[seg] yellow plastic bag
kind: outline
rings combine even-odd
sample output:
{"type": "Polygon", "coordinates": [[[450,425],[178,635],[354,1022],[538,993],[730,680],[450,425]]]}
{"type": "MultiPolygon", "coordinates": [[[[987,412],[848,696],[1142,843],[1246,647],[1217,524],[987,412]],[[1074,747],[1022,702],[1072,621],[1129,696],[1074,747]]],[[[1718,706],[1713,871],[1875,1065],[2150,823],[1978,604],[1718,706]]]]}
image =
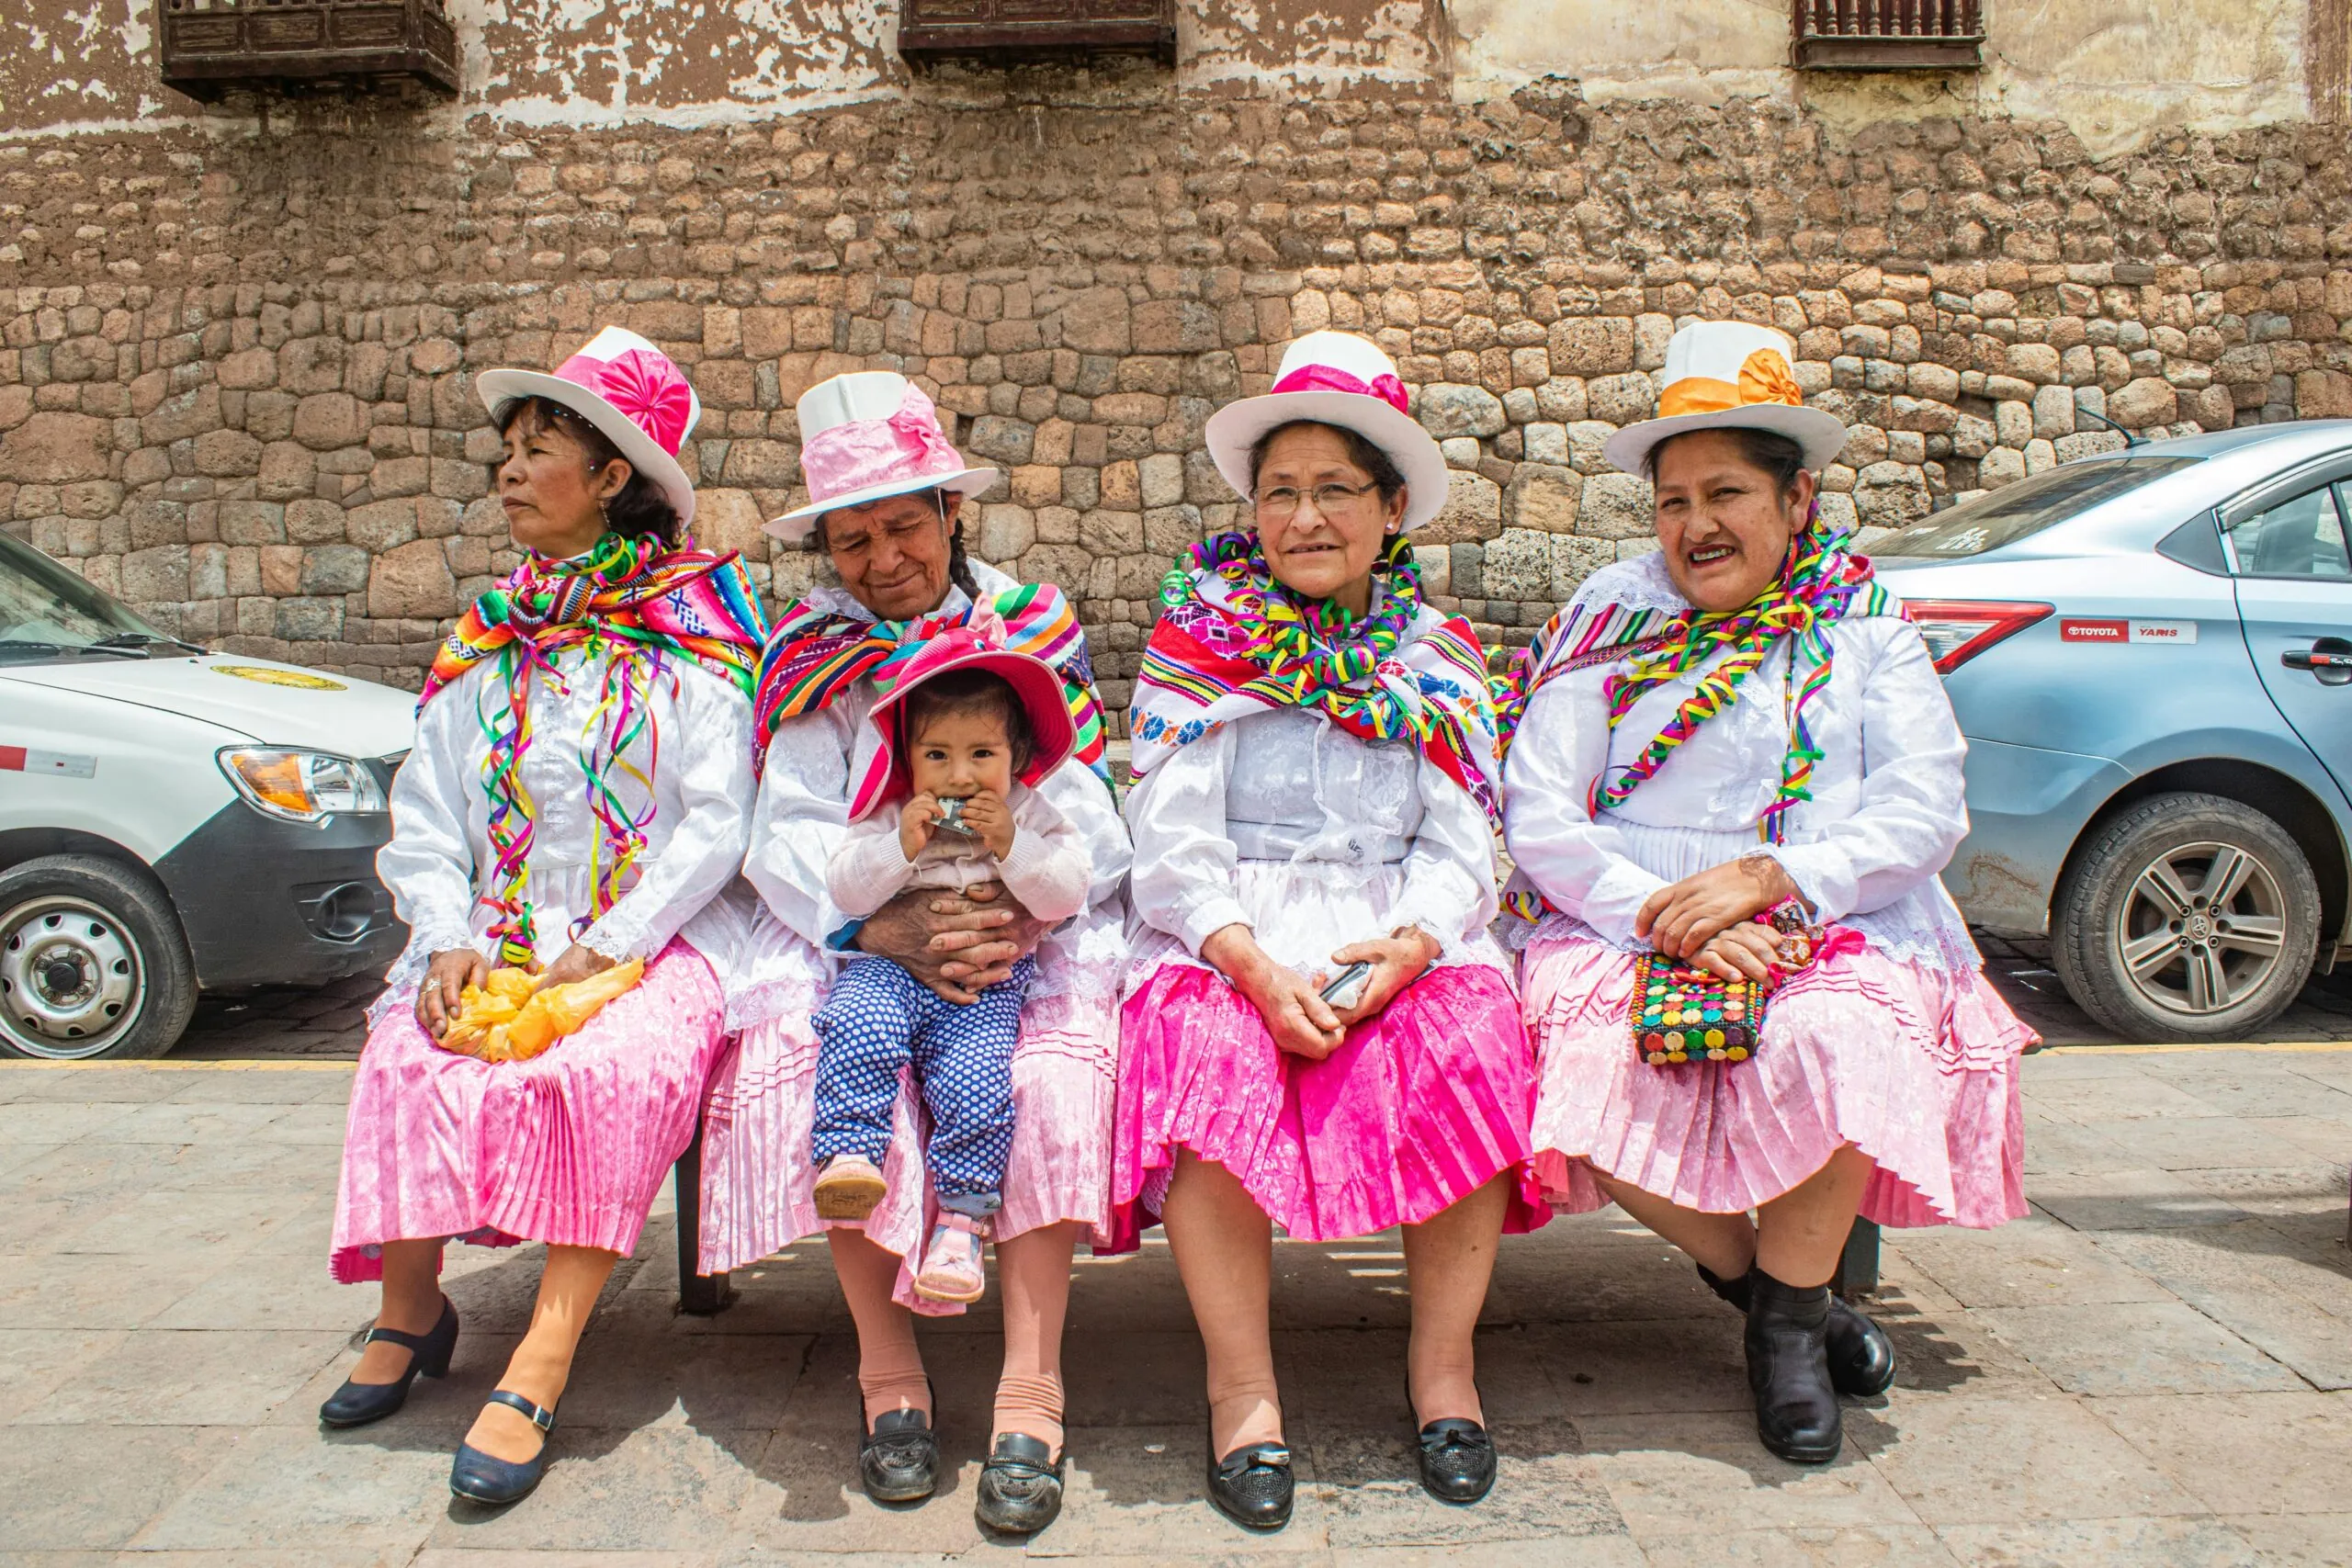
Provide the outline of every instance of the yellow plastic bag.
{"type": "Polygon", "coordinates": [[[529,1060],[585,1025],[602,1008],[636,986],[642,977],[644,962],[638,958],[576,983],[541,987],[537,977],[518,968],[492,970],[484,987],[466,987],[459,1015],[438,1043],[442,1047],[492,1062],[529,1060]]]}

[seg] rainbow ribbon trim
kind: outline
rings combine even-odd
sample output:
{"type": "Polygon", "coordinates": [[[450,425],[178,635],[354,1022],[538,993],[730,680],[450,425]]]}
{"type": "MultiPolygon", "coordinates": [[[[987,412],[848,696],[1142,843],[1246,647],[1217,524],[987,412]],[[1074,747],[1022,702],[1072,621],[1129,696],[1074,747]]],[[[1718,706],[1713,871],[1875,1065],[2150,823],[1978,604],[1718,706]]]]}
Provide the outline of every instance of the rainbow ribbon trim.
{"type": "Polygon", "coordinates": [[[1498,822],[1500,806],[1495,788],[1496,720],[1487,682],[1484,652],[1466,622],[1451,618],[1405,641],[1421,614],[1420,581],[1409,541],[1398,536],[1375,565],[1374,613],[1359,620],[1324,601],[1302,601],[1272,580],[1256,534],[1232,533],[1208,539],[1180,558],[1161,585],[1163,610],[1140,663],[1131,719],[1134,774],[1140,779],[1169,754],[1247,713],[1282,706],[1320,709],[1346,731],[1370,740],[1411,740],[1498,822]]]}
{"type": "Polygon", "coordinates": [[[825,709],[864,680],[886,695],[922,645],[942,631],[995,618],[1003,622],[1005,648],[1041,659],[1059,672],[1077,735],[1075,755],[1109,786],[1111,778],[1102,712],[1082,630],[1066,596],[1053,584],[1037,582],[1001,594],[985,594],[967,607],[900,622],[867,620],[797,602],[783,610],[759,664],[754,706],[757,757],[763,766],[767,742],[783,721],[825,709]]]}
{"type": "Polygon", "coordinates": [[[419,700],[420,709],[484,660],[497,660],[503,702],[476,707],[487,748],[481,773],[490,808],[485,830],[494,857],[481,902],[496,914],[490,930],[503,964],[525,966],[536,963],[537,937],[529,890],[529,858],[537,810],[522,778],[522,761],[533,742],[529,696],[536,671],[561,683],[551,660],[566,649],[606,656],[600,699],[579,753],[582,787],[601,831],[591,852],[592,908],[574,924],[573,936],[610,909],[628,886],[652,817],[651,776],[659,768],[659,734],[650,702],[657,681],[677,679],[667,660],[686,658],[749,695],[766,623],[752,586],[736,556],[664,548],[656,537],[608,535],[587,556],[554,562],[534,555],[470,606],[438,652],[419,700]],[[616,775],[635,780],[648,797],[642,812],[631,812],[616,787],[616,775]],[[627,759],[641,740],[651,750],[643,769],[627,759]]]}

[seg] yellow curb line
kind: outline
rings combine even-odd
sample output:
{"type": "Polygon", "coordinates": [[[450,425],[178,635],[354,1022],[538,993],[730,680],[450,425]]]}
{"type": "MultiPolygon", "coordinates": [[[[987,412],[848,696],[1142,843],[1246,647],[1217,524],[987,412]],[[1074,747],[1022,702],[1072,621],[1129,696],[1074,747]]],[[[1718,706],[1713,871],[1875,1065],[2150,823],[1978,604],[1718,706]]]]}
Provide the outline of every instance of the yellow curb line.
{"type": "Polygon", "coordinates": [[[81,1070],[132,1071],[146,1070],[175,1072],[196,1071],[349,1071],[356,1066],[356,1059],[322,1061],[292,1060],[171,1061],[167,1060],[96,1061],[39,1061],[20,1060],[0,1061],[0,1071],[15,1068],[38,1071],[81,1070]]]}
{"type": "Polygon", "coordinates": [[[2307,1041],[2263,1043],[2159,1043],[2131,1044],[2078,1044],[2045,1046],[2034,1055],[2184,1054],[2243,1051],[2319,1054],[2352,1052],[2352,1041],[2307,1041]]]}

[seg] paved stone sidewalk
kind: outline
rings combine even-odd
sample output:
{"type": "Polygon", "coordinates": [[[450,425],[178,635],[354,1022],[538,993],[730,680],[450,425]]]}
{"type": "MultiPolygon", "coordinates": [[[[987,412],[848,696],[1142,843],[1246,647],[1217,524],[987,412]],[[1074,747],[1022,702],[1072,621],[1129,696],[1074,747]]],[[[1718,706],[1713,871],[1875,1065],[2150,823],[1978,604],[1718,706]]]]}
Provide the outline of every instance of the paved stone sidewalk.
{"type": "MultiPolygon", "coordinates": [[[[1166,1248],[1077,1266],[1069,1367],[1075,1466],[1067,1514],[1028,1553],[1111,1562],[1495,1563],[2311,1564],[2352,1562],[2352,1269],[2342,1244],[2352,1127],[2352,1052],[2115,1050],[2043,1055],[2028,1064],[2030,1218],[1998,1233],[1912,1232],[1891,1237],[1880,1310],[1904,1360],[1896,1391],[1849,1409],[1848,1454],[1826,1471],[1782,1466],[1752,1441],[1735,1317],[1698,1288],[1686,1263],[1611,1213],[1506,1241],[1482,1344],[1482,1382],[1506,1462],[1498,1493],[1476,1509],[1445,1510],[1408,1483],[1402,1262],[1393,1239],[1280,1247],[1279,1353],[1304,1481],[1297,1520],[1275,1538],[1245,1537],[1201,1502],[1200,1353],[1166,1248]]],[[[455,1248],[449,1289],[467,1324],[454,1371],[384,1425],[330,1437],[312,1412],[350,1365],[368,1292],[327,1282],[324,1261],[348,1068],[330,1063],[250,1066],[0,1069],[0,1564],[302,1564],[685,1565],[1011,1561],[1023,1548],[979,1539],[969,1513],[992,1374],[993,1311],[925,1329],[955,1476],[927,1506],[885,1511],[854,1491],[854,1353],[821,1247],[799,1247],[743,1277],[741,1303],[714,1321],[677,1315],[667,1206],[599,1309],[542,1492],[501,1517],[451,1506],[447,1458],[526,1321],[533,1254],[455,1248]]]]}

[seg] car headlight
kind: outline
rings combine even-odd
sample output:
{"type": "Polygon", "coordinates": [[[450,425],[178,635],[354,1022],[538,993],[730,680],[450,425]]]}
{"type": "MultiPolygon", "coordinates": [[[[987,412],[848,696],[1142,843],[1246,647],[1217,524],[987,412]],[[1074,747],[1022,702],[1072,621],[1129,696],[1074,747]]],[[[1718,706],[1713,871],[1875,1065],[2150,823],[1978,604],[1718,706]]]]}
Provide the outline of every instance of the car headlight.
{"type": "Polygon", "coordinates": [[[385,790],[374,772],[366,763],[330,753],[262,748],[226,748],[216,754],[219,767],[247,803],[266,815],[282,820],[317,824],[336,814],[382,812],[389,808],[385,790]]]}

